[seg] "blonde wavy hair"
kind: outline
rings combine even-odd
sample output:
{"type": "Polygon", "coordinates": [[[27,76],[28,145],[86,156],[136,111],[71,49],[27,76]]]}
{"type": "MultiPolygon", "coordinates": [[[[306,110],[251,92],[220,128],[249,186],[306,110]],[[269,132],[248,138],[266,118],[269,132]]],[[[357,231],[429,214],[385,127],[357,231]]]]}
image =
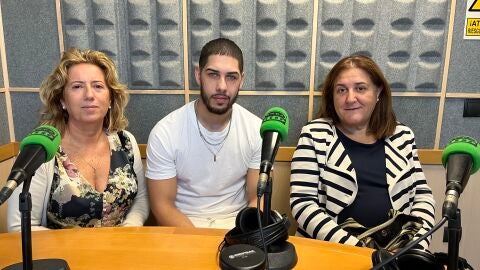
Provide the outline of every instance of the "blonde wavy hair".
{"type": "Polygon", "coordinates": [[[63,109],[60,101],[63,97],[63,92],[68,80],[68,71],[72,66],[83,63],[93,64],[99,67],[103,72],[105,76],[105,81],[110,92],[111,106],[104,119],[103,126],[108,132],[112,132],[124,129],[128,126],[128,121],[124,114],[125,108],[128,102],[129,97],[126,86],[119,81],[117,71],[114,63],[107,55],[102,52],[89,49],[82,50],[75,48],[70,48],[68,51],[64,52],[58,65],[43,81],[40,88],[40,98],[43,104],[40,123],[55,126],[62,133],[64,132],[69,118],[67,111],[63,109]]]}

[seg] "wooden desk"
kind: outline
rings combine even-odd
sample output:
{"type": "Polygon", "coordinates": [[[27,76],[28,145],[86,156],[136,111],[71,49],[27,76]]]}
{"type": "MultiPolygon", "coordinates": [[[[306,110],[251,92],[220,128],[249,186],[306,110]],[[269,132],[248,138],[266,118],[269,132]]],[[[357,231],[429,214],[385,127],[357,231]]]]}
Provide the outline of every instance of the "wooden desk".
{"type": "MultiPolygon", "coordinates": [[[[66,260],[72,270],[89,269],[219,269],[216,255],[218,246],[222,240],[226,230],[208,229],[191,229],[168,227],[121,227],[115,228],[80,229],[42,231],[32,232],[33,254],[33,259],[50,258],[61,258],[66,260]]],[[[290,237],[288,241],[295,245],[298,258],[296,269],[369,269],[371,265],[370,256],[373,250],[297,237],[290,237]]],[[[0,235],[0,268],[16,263],[21,261],[21,244],[20,233],[5,233],[0,235]]]]}

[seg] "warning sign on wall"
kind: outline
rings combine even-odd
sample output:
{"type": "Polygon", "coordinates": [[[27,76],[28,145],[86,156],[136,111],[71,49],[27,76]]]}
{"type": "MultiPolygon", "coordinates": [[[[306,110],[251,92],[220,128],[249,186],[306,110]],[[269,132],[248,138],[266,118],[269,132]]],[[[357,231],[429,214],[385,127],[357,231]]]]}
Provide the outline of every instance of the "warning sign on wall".
{"type": "Polygon", "coordinates": [[[467,0],[465,24],[464,39],[480,39],[480,0],[467,0]]]}

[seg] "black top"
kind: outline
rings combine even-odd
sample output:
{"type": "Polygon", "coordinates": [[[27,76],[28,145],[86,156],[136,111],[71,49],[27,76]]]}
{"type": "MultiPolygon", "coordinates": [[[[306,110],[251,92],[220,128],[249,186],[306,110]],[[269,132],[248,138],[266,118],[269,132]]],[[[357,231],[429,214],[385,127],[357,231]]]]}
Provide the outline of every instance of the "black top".
{"type": "Polygon", "coordinates": [[[343,209],[339,214],[337,222],[341,225],[347,218],[352,217],[359,223],[366,227],[372,227],[380,224],[388,220],[388,212],[392,207],[388,190],[388,185],[386,179],[386,166],[385,145],[384,140],[378,140],[372,144],[363,144],[350,139],[337,128],[336,131],[341,142],[345,148],[355,170],[358,187],[358,192],[356,197],[352,204],[343,209]]]}

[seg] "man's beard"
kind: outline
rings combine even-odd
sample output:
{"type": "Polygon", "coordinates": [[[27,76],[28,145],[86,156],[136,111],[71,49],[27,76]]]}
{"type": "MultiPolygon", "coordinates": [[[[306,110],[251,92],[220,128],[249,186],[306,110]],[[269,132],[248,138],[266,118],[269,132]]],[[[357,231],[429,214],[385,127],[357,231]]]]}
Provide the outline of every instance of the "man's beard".
{"type": "Polygon", "coordinates": [[[234,103],[235,103],[238,96],[238,93],[231,98],[230,98],[228,103],[226,107],[224,108],[216,108],[210,105],[209,100],[209,98],[203,89],[202,85],[200,85],[200,88],[201,98],[206,107],[209,112],[214,114],[221,115],[222,115],[228,112],[232,107],[234,103]]]}

